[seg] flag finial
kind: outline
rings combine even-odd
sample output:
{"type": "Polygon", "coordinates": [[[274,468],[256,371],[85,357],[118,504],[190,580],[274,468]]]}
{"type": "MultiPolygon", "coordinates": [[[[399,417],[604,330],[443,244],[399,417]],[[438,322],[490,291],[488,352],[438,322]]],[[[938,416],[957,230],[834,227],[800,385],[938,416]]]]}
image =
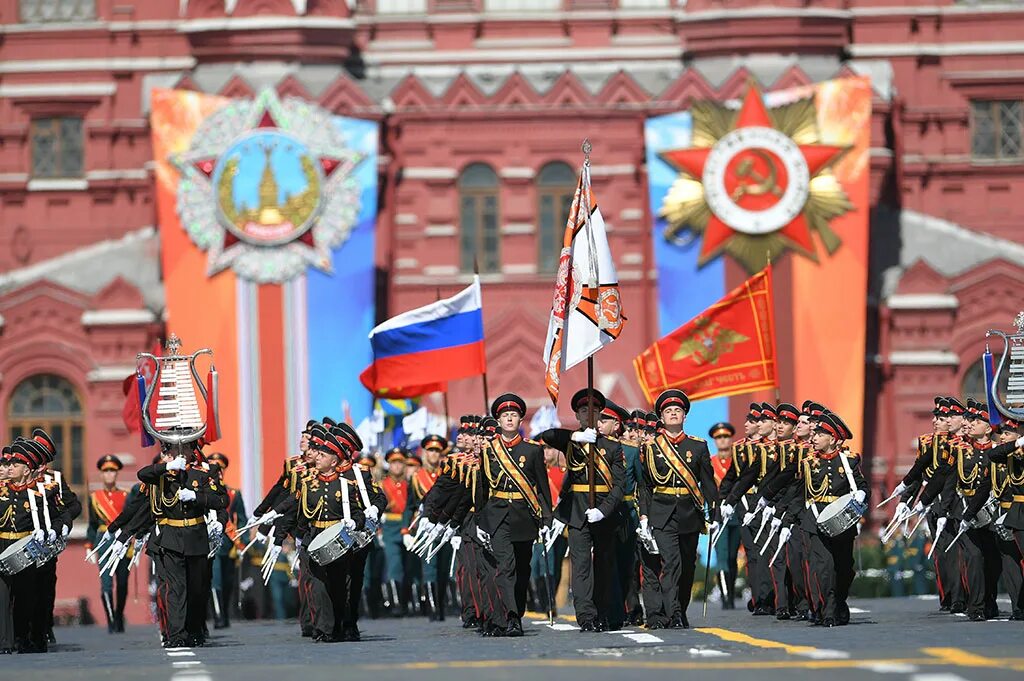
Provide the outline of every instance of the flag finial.
{"type": "Polygon", "coordinates": [[[585,138],[582,144],[581,149],[585,156],[584,161],[585,165],[589,166],[590,162],[590,156],[592,149],[592,145],[589,138],[585,138]]]}

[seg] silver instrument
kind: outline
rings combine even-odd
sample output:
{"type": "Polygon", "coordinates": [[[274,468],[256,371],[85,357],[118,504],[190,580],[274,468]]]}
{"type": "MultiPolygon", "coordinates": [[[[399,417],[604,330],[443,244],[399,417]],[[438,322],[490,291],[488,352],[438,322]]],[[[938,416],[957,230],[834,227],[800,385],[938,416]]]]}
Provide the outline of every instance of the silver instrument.
{"type": "MultiPolygon", "coordinates": [[[[993,375],[992,404],[1001,415],[1009,419],[1024,420],[1024,310],[1016,316],[1013,323],[1017,333],[1010,335],[998,330],[989,330],[985,337],[1000,336],[1004,343],[1003,353],[993,375]],[[1009,371],[1005,401],[998,393],[1004,368],[1009,371]]],[[[986,344],[986,356],[990,353],[986,344]]]]}
{"type": "Polygon", "coordinates": [[[849,493],[828,504],[817,517],[817,523],[820,530],[828,536],[835,537],[855,526],[867,509],[866,505],[857,501],[853,493],[849,493]]]}
{"type": "Polygon", "coordinates": [[[979,510],[971,524],[973,529],[978,529],[990,526],[996,518],[999,512],[999,508],[998,501],[994,498],[990,497],[983,507],[979,510]]]}
{"type": "Polygon", "coordinates": [[[207,425],[201,418],[195,391],[196,386],[205,402],[211,399],[196,369],[196,359],[202,355],[213,355],[212,351],[205,348],[188,355],[180,355],[181,341],[173,332],[166,342],[166,355],[160,357],[147,353],[137,353],[137,362],[150,359],[157,368],[152,382],[147,386],[141,412],[144,429],[155,439],[168,444],[181,446],[195,442],[206,433],[207,425]],[[151,422],[149,408],[155,394],[158,398],[156,422],[151,422]]]}
{"type": "Polygon", "coordinates": [[[0,554],[0,574],[13,575],[33,565],[42,564],[39,560],[41,556],[45,554],[45,549],[30,535],[16,541],[0,554]]]}
{"type": "Polygon", "coordinates": [[[378,522],[366,517],[365,526],[362,531],[354,531],[352,534],[355,539],[355,549],[361,549],[373,542],[377,534],[378,522]]]}
{"type": "Polygon", "coordinates": [[[334,524],[320,532],[309,544],[307,551],[311,559],[319,565],[324,566],[334,562],[351,550],[357,539],[344,527],[341,520],[334,524]]]}
{"type": "MultiPolygon", "coordinates": [[[[637,528],[636,533],[644,550],[649,554],[654,555],[660,555],[660,550],[650,530],[644,532],[642,526],[637,528]]],[[[715,537],[720,536],[720,533],[715,537]]]]}

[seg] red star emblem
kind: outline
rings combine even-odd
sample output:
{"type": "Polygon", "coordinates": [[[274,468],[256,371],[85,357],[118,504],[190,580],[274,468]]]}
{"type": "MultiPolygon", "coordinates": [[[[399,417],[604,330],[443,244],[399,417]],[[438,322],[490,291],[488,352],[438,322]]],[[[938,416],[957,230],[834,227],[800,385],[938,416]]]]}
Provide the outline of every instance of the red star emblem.
{"type": "MultiPolygon", "coordinates": [[[[771,149],[749,146],[729,156],[724,171],[720,200],[728,201],[748,215],[772,209],[782,200],[791,181],[786,165],[776,152],[771,149]]],[[[720,253],[737,233],[745,230],[729,224],[719,216],[708,201],[712,211],[706,223],[699,260],[704,263],[720,253]]],[[[664,152],[660,157],[678,170],[703,183],[709,158],[718,146],[681,149],[664,152]]],[[[733,131],[751,128],[776,130],[759,91],[754,87],[750,87],[736,118],[733,131]]],[[[815,250],[807,217],[801,209],[789,222],[778,227],[762,230],[764,234],[773,232],[785,238],[789,245],[812,257],[815,250]]],[[[845,151],[846,147],[821,144],[793,144],[806,164],[808,179],[813,178],[824,170],[845,151]]],[[[704,186],[706,198],[712,188],[704,186]]]]}

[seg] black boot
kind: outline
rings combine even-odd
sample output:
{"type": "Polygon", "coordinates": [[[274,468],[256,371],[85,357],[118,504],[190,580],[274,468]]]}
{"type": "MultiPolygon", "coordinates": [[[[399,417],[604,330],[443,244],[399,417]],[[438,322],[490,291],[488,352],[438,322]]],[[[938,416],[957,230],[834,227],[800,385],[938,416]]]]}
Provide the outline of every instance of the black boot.
{"type": "Polygon", "coordinates": [[[424,593],[423,610],[429,621],[438,621],[438,608],[436,596],[436,584],[433,582],[426,582],[424,585],[424,593]]]}
{"type": "Polygon", "coordinates": [[[509,618],[509,622],[503,634],[506,637],[520,637],[524,635],[521,621],[518,617],[514,616],[509,618]]]}

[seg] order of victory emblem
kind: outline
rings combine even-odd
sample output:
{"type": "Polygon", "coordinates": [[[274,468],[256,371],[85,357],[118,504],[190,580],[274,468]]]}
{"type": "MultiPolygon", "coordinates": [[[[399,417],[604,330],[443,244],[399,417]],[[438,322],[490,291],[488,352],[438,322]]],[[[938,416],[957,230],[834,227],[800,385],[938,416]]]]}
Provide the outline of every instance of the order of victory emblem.
{"type": "Polygon", "coordinates": [[[182,223],[194,244],[208,254],[207,274],[211,276],[231,266],[238,276],[259,283],[282,283],[311,268],[331,272],[331,252],[345,242],[355,223],[360,209],[360,188],[352,172],[364,157],[348,145],[332,114],[296,97],[280,101],[273,90],[265,90],[254,100],[234,100],[207,118],[197,131],[188,150],[169,159],[181,174],[176,205],[182,223]]]}
{"type": "Polygon", "coordinates": [[[667,223],[665,238],[677,242],[687,231],[702,237],[699,259],[701,265],[727,252],[751,273],[762,268],[766,260],[790,249],[816,260],[812,231],[816,232],[830,255],[841,245],[838,237],[829,226],[830,221],[854,208],[842,188],[829,169],[849,148],[821,143],[818,136],[814,98],[767,110],[757,89],[751,86],[738,112],[715,102],[697,102],[692,108],[693,126],[692,147],[664,152],[659,156],[680,173],[665,198],[659,214],[667,223]]]}

